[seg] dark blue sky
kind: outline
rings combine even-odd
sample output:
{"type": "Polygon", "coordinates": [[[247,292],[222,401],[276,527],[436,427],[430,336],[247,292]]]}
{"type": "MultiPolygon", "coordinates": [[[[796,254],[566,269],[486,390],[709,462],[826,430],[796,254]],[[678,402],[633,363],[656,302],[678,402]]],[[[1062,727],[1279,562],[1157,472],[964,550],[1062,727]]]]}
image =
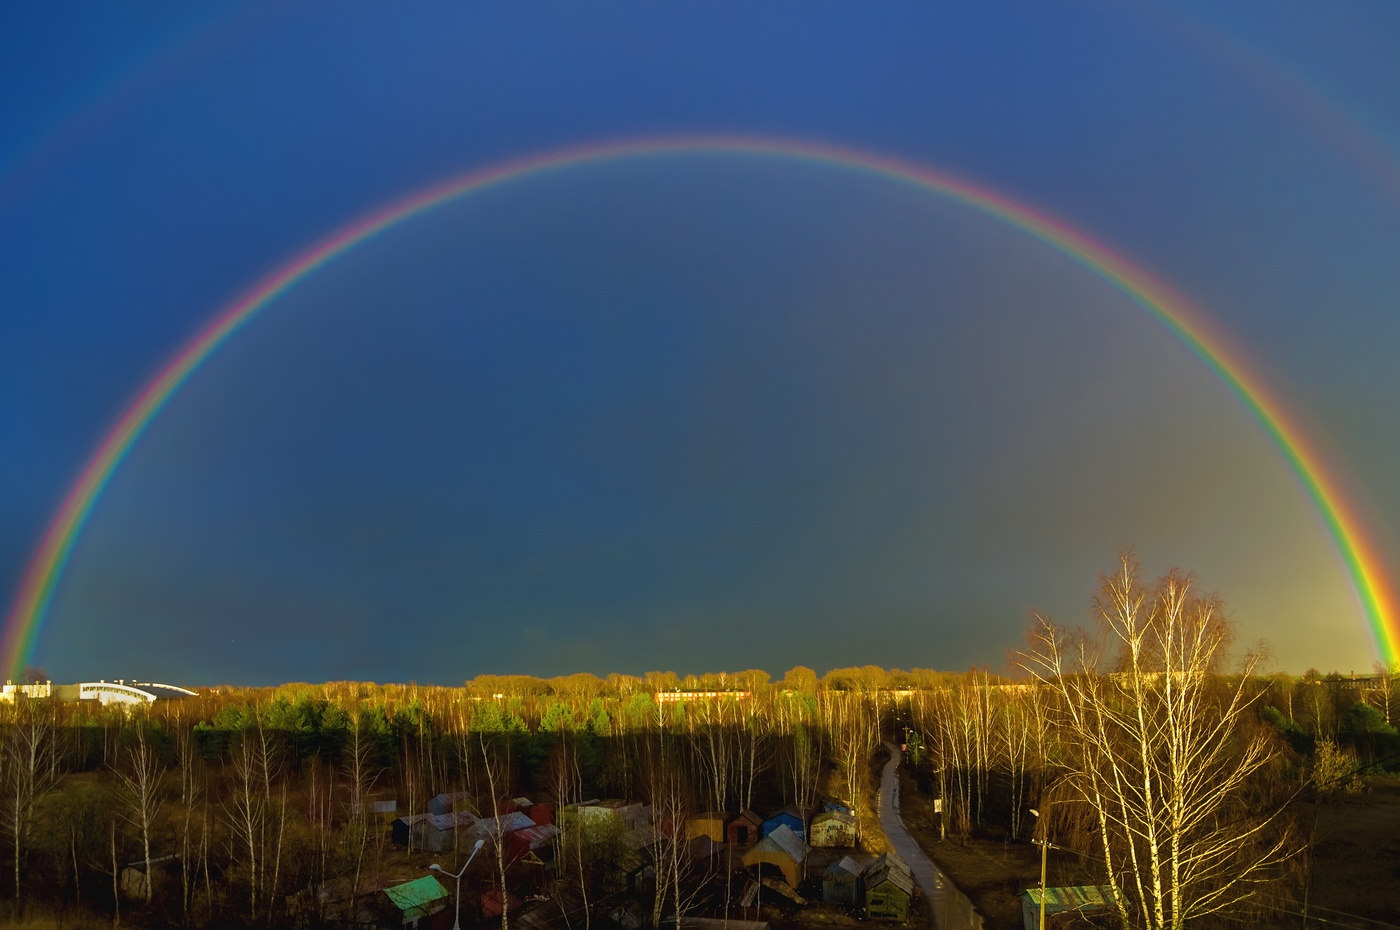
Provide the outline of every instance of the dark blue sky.
{"type": "MultiPolygon", "coordinates": [[[[968,208],[852,171],[713,155],[623,162],[565,172],[460,201],[401,226],[307,279],[226,344],[155,419],[96,507],[56,593],[35,659],[59,679],[130,676],[200,683],[358,678],[452,683],[482,672],[675,671],[850,665],[1001,668],[1035,608],[1081,622],[1098,573],[1129,543],[1153,572],[1181,564],[1226,598],[1246,640],[1267,639],[1281,668],[1367,668],[1374,657],[1363,618],[1329,541],[1285,463],[1223,384],[1121,294],[1043,244],[968,208]]],[[[0,25],[0,600],[10,602],[45,526],[90,454],[131,399],[196,330],[261,276],[337,228],[403,195],[486,164],[580,143],[667,133],[757,134],[836,143],[949,170],[1053,215],[1171,282],[1245,350],[1351,496],[1393,573],[1400,578],[1399,398],[1400,10],[1381,2],[1334,7],[1245,3],[1178,10],[1105,3],[892,7],[829,6],[341,4],[5,9],[0,25]]]]}

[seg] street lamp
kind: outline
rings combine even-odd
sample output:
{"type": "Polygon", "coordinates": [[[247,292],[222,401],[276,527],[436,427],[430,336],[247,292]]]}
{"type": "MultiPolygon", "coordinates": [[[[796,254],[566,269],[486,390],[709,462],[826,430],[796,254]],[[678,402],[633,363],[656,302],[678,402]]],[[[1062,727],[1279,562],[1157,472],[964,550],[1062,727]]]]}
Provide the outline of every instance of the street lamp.
{"type": "Polygon", "coordinates": [[[1041,864],[1039,913],[1039,930],[1045,930],[1046,899],[1047,860],[1049,845],[1046,841],[1045,833],[1049,830],[1040,821],[1040,814],[1038,810],[1032,808],[1028,810],[1037,820],[1037,826],[1041,827],[1040,831],[1042,835],[1039,841],[1042,851],[1041,864]]]}
{"type": "Polygon", "coordinates": [[[450,875],[456,879],[456,893],[454,897],[455,911],[453,930],[461,930],[460,919],[460,883],[463,875],[476,854],[484,844],[484,839],[478,839],[474,845],[472,852],[467,861],[455,875],[443,869],[436,863],[429,865],[427,869],[439,872],[445,875],[450,875]]]}

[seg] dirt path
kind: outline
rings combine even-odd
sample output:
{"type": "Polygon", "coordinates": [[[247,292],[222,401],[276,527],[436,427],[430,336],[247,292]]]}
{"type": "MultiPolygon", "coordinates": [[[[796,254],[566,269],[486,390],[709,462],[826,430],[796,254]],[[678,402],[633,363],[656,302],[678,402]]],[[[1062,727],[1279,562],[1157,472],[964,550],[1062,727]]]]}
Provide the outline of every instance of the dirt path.
{"type": "Polygon", "coordinates": [[[983,930],[983,921],[967,897],[954,887],[906,831],[899,815],[899,789],[898,768],[902,760],[902,752],[897,745],[885,742],[890,757],[882,771],[879,816],[881,826],[893,850],[908,865],[927,902],[934,930],[983,930]]]}

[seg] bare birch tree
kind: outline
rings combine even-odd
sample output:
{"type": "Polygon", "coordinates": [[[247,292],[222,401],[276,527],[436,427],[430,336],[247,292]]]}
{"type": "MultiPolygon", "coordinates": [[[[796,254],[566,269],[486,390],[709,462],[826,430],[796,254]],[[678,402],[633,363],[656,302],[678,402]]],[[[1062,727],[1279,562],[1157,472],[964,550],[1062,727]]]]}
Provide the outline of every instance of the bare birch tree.
{"type": "Polygon", "coordinates": [[[17,902],[22,900],[21,879],[33,825],[36,802],[56,783],[58,772],[55,757],[57,751],[53,721],[53,708],[43,701],[22,701],[15,705],[4,742],[0,746],[0,774],[4,778],[5,800],[0,816],[13,847],[13,867],[14,897],[17,902]]]}
{"type": "Polygon", "coordinates": [[[1097,607],[1103,629],[1102,642],[1062,629],[1039,617],[1032,647],[1021,658],[1022,664],[1051,690],[1067,771],[1064,788],[1096,821],[1099,845],[1122,922],[1129,927],[1177,930],[1206,915],[1238,911],[1276,877],[1290,850],[1289,832],[1281,822],[1280,807],[1260,791],[1257,777],[1277,752],[1267,734],[1243,724],[1256,693],[1247,687],[1253,660],[1232,680],[1216,674],[1225,660],[1231,633],[1216,599],[1195,596],[1189,576],[1171,572],[1149,590],[1141,586],[1139,566],[1132,554],[1124,554],[1116,571],[1106,578],[1097,607]]]}
{"type": "Polygon", "coordinates": [[[115,771],[122,790],[122,816],[140,837],[146,872],[144,896],[148,901],[153,897],[157,880],[156,871],[152,865],[151,838],[162,800],[162,785],[165,769],[148,738],[143,720],[136,724],[134,742],[126,748],[127,765],[115,771]]]}

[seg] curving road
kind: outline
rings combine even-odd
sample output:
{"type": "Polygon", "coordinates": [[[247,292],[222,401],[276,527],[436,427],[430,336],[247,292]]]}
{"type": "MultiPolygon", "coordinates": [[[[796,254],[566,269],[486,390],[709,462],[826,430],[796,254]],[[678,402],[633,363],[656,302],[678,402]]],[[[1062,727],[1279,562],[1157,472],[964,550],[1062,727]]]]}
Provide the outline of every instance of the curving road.
{"type": "Polygon", "coordinates": [[[955,888],[906,831],[899,814],[899,781],[897,773],[903,755],[898,745],[885,742],[890,757],[883,770],[879,800],[879,817],[882,829],[897,855],[907,863],[928,904],[932,925],[937,930],[983,930],[983,919],[966,896],[955,888]]]}

